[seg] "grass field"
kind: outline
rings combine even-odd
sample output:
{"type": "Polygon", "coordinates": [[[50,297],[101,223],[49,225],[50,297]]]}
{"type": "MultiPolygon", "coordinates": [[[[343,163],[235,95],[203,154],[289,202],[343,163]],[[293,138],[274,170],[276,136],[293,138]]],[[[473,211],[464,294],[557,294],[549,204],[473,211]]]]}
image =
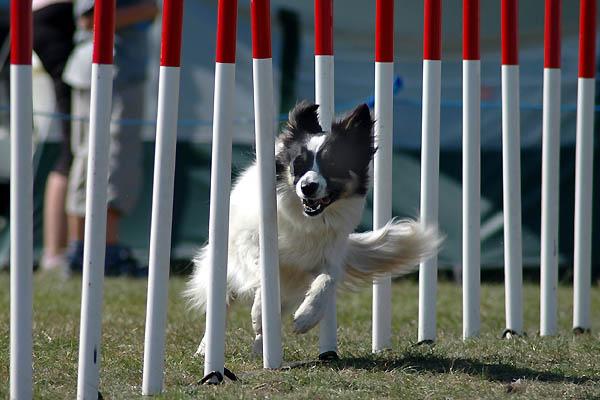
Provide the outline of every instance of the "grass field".
{"type": "MultiPolygon", "coordinates": [[[[315,363],[317,343],[316,331],[300,337],[291,334],[289,316],[285,316],[284,353],[286,362],[309,361],[302,365],[280,371],[263,371],[261,361],[251,357],[250,347],[252,338],[248,308],[237,305],[232,311],[227,337],[227,366],[241,377],[239,382],[216,387],[198,386],[197,381],[202,377],[203,361],[192,357],[202,333],[203,319],[187,311],[179,294],[184,283],[181,277],[170,281],[170,297],[164,398],[174,399],[199,398],[288,398],[316,399],[335,398],[374,399],[385,398],[430,399],[501,398],[546,399],[569,398],[587,399],[600,397],[600,288],[593,288],[593,334],[573,337],[571,333],[571,288],[559,287],[560,336],[552,338],[537,337],[539,287],[530,283],[525,286],[525,314],[527,337],[508,340],[498,339],[503,327],[503,287],[499,284],[485,284],[482,288],[482,333],[479,338],[465,342],[461,341],[461,290],[452,282],[441,282],[438,297],[438,342],[434,345],[415,346],[417,323],[417,283],[410,279],[394,284],[393,350],[375,356],[370,353],[370,290],[339,296],[339,339],[341,360],[328,364],[315,363]]],[[[61,399],[74,398],[76,389],[80,293],[80,279],[64,281],[59,276],[35,274],[34,377],[36,398],[61,399]]],[[[146,281],[111,278],[106,280],[101,370],[101,390],[105,399],[140,399],[144,333],[146,281]]],[[[9,296],[9,275],[0,274],[0,398],[8,398],[9,296]]]]}

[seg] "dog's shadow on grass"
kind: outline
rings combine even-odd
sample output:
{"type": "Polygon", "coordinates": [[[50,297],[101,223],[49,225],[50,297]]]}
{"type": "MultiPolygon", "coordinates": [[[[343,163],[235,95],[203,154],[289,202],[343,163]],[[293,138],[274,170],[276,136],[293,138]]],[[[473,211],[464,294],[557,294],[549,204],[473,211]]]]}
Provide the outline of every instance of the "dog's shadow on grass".
{"type": "Polygon", "coordinates": [[[418,373],[425,372],[441,374],[452,373],[463,373],[484,378],[491,381],[510,383],[518,379],[534,380],[545,382],[558,382],[578,384],[589,382],[600,382],[598,378],[571,376],[559,373],[547,371],[541,371],[524,367],[518,367],[503,363],[487,363],[467,358],[451,358],[430,354],[409,354],[401,357],[389,358],[383,356],[343,357],[338,360],[323,362],[316,361],[295,363],[288,366],[289,369],[306,368],[321,365],[338,370],[355,369],[376,372],[382,372],[396,370],[401,370],[411,373],[418,373]]]}

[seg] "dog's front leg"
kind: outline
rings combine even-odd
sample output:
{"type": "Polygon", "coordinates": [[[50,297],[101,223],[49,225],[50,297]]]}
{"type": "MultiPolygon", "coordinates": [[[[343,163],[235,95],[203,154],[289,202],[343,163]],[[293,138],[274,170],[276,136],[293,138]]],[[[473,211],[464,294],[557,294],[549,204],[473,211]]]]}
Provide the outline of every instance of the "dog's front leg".
{"type": "MultiPolygon", "coordinates": [[[[197,349],[195,353],[194,354],[195,357],[204,357],[206,353],[207,339],[207,333],[205,328],[205,332],[197,349]]],[[[230,306],[228,303],[226,306],[226,325],[228,319],[230,306]]]]}
{"type": "Polygon", "coordinates": [[[206,352],[206,332],[205,332],[197,349],[195,353],[194,354],[195,357],[204,357],[206,352]]]}
{"type": "Polygon", "coordinates": [[[261,357],[263,352],[262,347],[263,347],[262,324],[262,314],[261,291],[260,286],[255,292],[254,302],[253,303],[251,312],[252,326],[255,334],[255,338],[253,344],[252,350],[255,355],[261,357]]]}
{"type": "Polygon", "coordinates": [[[323,316],[330,297],[335,292],[335,281],[330,273],[320,273],[313,281],[303,301],[294,314],[293,329],[295,333],[305,333],[319,323],[323,316]]]}

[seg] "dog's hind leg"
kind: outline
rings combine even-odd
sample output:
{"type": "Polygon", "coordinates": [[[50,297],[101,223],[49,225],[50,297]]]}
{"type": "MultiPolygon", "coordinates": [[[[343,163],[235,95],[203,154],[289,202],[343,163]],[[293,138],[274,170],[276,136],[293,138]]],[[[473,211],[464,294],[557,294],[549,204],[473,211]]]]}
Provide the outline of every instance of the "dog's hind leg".
{"type": "Polygon", "coordinates": [[[251,313],[252,325],[255,335],[255,337],[252,348],[253,353],[255,356],[262,357],[263,350],[262,349],[263,345],[262,326],[262,314],[261,291],[260,287],[256,289],[253,303],[251,313]]]}
{"type": "Polygon", "coordinates": [[[327,273],[320,273],[313,281],[303,301],[294,314],[293,323],[293,329],[295,333],[305,333],[319,323],[325,313],[325,309],[328,303],[329,298],[335,290],[335,281],[331,274],[327,273]]]}

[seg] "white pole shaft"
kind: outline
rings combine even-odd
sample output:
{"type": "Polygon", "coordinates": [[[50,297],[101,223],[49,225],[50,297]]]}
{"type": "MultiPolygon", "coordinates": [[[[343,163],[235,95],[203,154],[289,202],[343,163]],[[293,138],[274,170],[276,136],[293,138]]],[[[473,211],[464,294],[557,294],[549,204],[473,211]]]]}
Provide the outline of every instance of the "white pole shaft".
{"type": "Polygon", "coordinates": [[[259,215],[260,256],[263,340],[263,364],[265,368],[280,368],[282,361],[280,292],[279,281],[277,217],[277,207],[275,187],[275,163],[274,150],[275,146],[274,123],[273,75],[271,58],[253,60],[254,105],[257,163],[259,174],[259,190],[260,194],[259,215]]]}
{"type": "MultiPolygon", "coordinates": [[[[394,66],[393,62],[375,62],[375,143],[378,149],[374,157],[374,212],[373,229],[380,229],[392,218],[392,169],[393,147],[393,80],[394,66]]],[[[391,276],[385,276],[374,281],[373,286],[373,317],[372,352],[378,352],[391,347],[391,323],[392,319],[391,302],[391,276]]]]}
{"type": "Polygon", "coordinates": [[[334,56],[330,55],[315,55],[315,101],[319,106],[318,110],[319,118],[319,122],[322,128],[326,132],[330,132],[334,114],[334,56]]]}
{"type": "Polygon", "coordinates": [[[523,330],[522,275],[521,190],[520,149],[519,65],[502,65],[502,121],[503,165],[503,194],[504,216],[504,249],[505,289],[505,308],[506,328],[520,334],[523,330]]]}
{"type": "Polygon", "coordinates": [[[144,396],[159,394],[163,389],[166,324],[168,297],[168,285],[170,261],[172,218],[177,131],[180,72],[180,67],[160,66],[156,139],[155,148],[154,177],[149,262],[148,298],[147,303],[142,392],[144,396]]]}
{"type": "Polygon", "coordinates": [[[577,132],[576,155],[575,219],[574,246],[574,307],[573,328],[581,328],[586,330],[591,328],[590,313],[592,229],[593,152],[594,148],[594,120],[595,78],[579,78],[578,83],[577,132]]]}
{"type": "Polygon", "coordinates": [[[10,258],[11,267],[10,282],[10,328],[10,399],[32,399],[32,297],[33,245],[33,177],[32,152],[32,65],[10,65],[10,74],[11,99],[10,106],[11,155],[10,204],[10,239],[11,243],[10,258]]]}
{"type": "Polygon", "coordinates": [[[553,68],[544,68],[543,104],[542,153],[542,189],[541,234],[541,300],[540,332],[542,336],[553,335],[557,334],[557,295],[558,273],[558,228],[559,206],[559,168],[560,146],[560,132],[561,70],[553,68]]]}
{"type": "MultiPolygon", "coordinates": [[[[319,106],[319,122],[323,131],[330,132],[334,114],[334,56],[330,55],[315,55],[315,101],[319,106]]],[[[320,323],[319,350],[321,354],[331,351],[337,352],[337,326],[336,303],[335,291],[334,295],[330,297],[324,316],[320,323]]]]}
{"type": "Polygon", "coordinates": [[[479,334],[480,326],[480,60],[463,60],[463,199],[463,233],[462,237],[463,257],[463,339],[473,337],[479,334]]]}
{"type": "Polygon", "coordinates": [[[224,372],[225,335],[226,325],[226,301],[229,221],[229,213],[231,178],[231,159],[233,128],[233,118],[235,114],[232,108],[235,102],[235,63],[216,63],[215,74],[213,141],[212,151],[210,208],[208,256],[210,261],[210,267],[208,277],[208,290],[206,320],[206,347],[204,371],[206,376],[213,371],[224,372]]]}
{"type": "Polygon", "coordinates": [[[109,134],[111,111],[113,68],[112,64],[99,64],[93,63],[92,67],[88,161],[87,168],[85,230],[82,293],[78,379],[77,395],[78,399],[98,399],[100,353],[103,289],[106,237],[107,197],[109,134]]]}
{"type": "MultiPolygon", "coordinates": [[[[425,226],[438,227],[439,188],[440,105],[441,99],[441,60],[423,60],[422,140],[421,163],[421,221],[425,226]]],[[[429,340],[433,342],[436,338],[436,302],[437,280],[437,256],[435,255],[420,263],[419,283],[418,342],[429,340]]]]}

